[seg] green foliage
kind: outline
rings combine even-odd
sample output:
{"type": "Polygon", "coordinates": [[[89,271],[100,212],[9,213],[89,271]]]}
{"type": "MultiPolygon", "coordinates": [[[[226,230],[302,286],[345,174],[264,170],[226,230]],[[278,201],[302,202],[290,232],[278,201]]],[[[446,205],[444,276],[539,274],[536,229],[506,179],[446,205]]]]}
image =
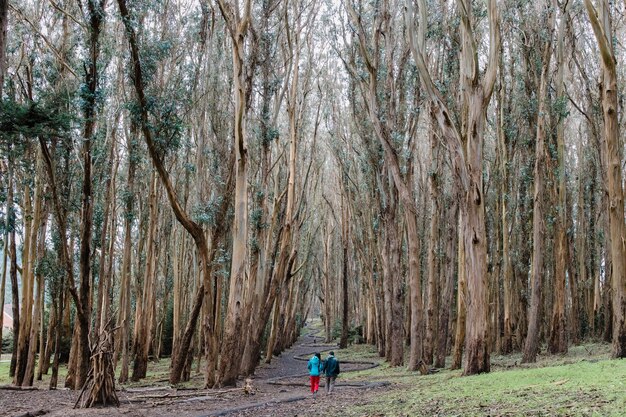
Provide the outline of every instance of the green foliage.
{"type": "Polygon", "coordinates": [[[2,335],[1,346],[1,350],[2,354],[5,354],[12,353],[13,345],[13,333],[10,331],[4,331],[2,335]]]}
{"type": "Polygon", "coordinates": [[[223,196],[219,195],[215,195],[205,204],[196,206],[193,212],[193,217],[196,222],[200,224],[204,224],[208,225],[212,227],[216,225],[216,219],[218,212],[223,200],[223,196]]]}
{"type": "Polygon", "coordinates": [[[569,101],[566,96],[562,96],[555,99],[552,103],[552,111],[557,117],[557,123],[568,117],[570,113],[569,108],[569,101]]]}
{"type": "Polygon", "coordinates": [[[35,138],[39,136],[57,135],[61,135],[70,129],[71,116],[55,104],[47,105],[43,103],[33,103],[24,105],[11,101],[6,100],[0,103],[0,138],[3,142],[8,141],[15,144],[24,138],[35,138]]]}
{"type": "Polygon", "coordinates": [[[266,227],[267,227],[267,225],[263,220],[263,210],[260,208],[254,208],[250,213],[250,222],[253,229],[254,230],[260,230],[266,227]]]}

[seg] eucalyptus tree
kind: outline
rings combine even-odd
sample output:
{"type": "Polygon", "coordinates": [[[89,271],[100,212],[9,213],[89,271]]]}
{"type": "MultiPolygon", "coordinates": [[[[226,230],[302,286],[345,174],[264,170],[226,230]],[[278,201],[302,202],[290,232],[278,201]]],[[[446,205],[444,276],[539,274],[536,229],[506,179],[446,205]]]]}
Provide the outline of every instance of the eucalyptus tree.
{"type": "Polygon", "coordinates": [[[222,0],[218,0],[220,10],[226,22],[226,27],[229,32],[232,44],[234,95],[234,145],[236,158],[235,167],[235,188],[233,230],[233,245],[231,265],[229,294],[224,332],[220,356],[219,368],[216,384],[220,386],[234,384],[239,372],[238,364],[242,349],[238,339],[243,327],[245,307],[243,297],[247,274],[248,252],[247,248],[248,234],[248,172],[249,166],[248,143],[246,128],[246,105],[249,93],[246,89],[245,54],[246,39],[251,21],[252,0],[245,0],[243,5],[222,0]]]}
{"type": "Polygon", "coordinates": [[[409,0],[407,4],[407,23],[410,48],[426,92],[434,104],[435,114],[443,137],[450,150],[455,172],[459,179],[461,194],[460,226],[465,254],[464,259],[468,285],[466,353],[464,363],[464,374],[468,375],[490,371],[490,354],[487,342],[489,338],[487,319],[488,313],[486,239],[483,187],[483,147],[486,113],[496,81],[500,40],[499,18],[496,0],[490,0],[486,6],[489,25],[489,51],[486,66],[481,77],[479,68],[474,8],[471,1],[459,0],[458,5],[460,20],[461,45],[460,56],[461,113],[462,123],[456,123],[441,94],[433,81],[425,56],[426,50],[427,12],[425,0],[419,1],[419,28],[416,34],[413,8],[413,2],[409,0]]]}
{"type": "MultiPolygon", "coordinates": [[[[82,97],[84,122],[82,135],[84,139],[82,151],[83,165],[83,201],[81,218],[83,223],[81,247],[80,289],[76,288],[71,251],[67,237],[68,213],[61,200],[60,184],[56,181],[55,152],[51,152],[44,134],[38,134],[40,149],[37,153],[39,155],[41,176],[45,169],[48,179],[47,184],[52,191],[53,209],[60,237],[60,246],[61,260],[65,269],[68,286],[76,307],[77,315],[77,332],[75,333],[74,366],[69,370],[67,383],[73,388],[82,387],[87,375],[90,359],[89,333],[90,329],[90,247],[92,214],[91,209],[91,144],[95,138],[98,109],[96,98],[98,94],[100,78],[99,69],[100,38],[104,20],[103,3],[90,2],[84,5],[85,19],[88,23],[83,26],[86,31],[88,57],[86,58],[84,88],[82,97]]],[[[34,260],[36,245],[36,235],[28,236],[28,247],[32,254],[28,258],[34,260]]],[[[62,67],[74,75],[76,74],[58,51],[51,47],[56,53],[62,67]]],[[[21,367],[15,381],[18,384],[24,383],[24,375],[21,367]]],[[[41,222],[40,208],[36,208],[35,224],[41,222]]],[[[33,27],[34,23],[22,14],[22,18],[33,27]]],[[[62,39],[67,39],[67,30],[62,33],[62,39]]],[[[24,294],[29,298],[33,295],[29,291],[24,294]]],[[[34,312],[40,314],[44,310],[40,308],[34,312]]],[[[29,93],[27,98],[32,101],[34,97],[29,93]]],[[[43,33],[38,32],[50,46],[43,33]]],[[[34,357],[34,350],[31,350],[31,357],[34,357]]],[[[29,280],[30,271],[25,277],[29,280]]],[[[34,369],[29,366],[29,373],[34,369]]],[[[63,41],[60,45],[68,45],[63,41]]],[[[25,288],[31,288],[30,284],[25,288]]]]}
{"type": "Polygon", "coordinates": [[[605,159],[603,168],[606,173],[609,210],[611,266],[611,279],[613,326],[612,340],[613,344],[612,356],[616,358],[626,357],[626,280],[625,276],[626,250],[624,244],[626,237],[626,229],[624,217],[624,204],[622,176],[622,167],[623,151],[619,141],[617,63],[613,43],[613,26],[609,2],[602,0],[598,8],[589,0],[584,2],[599,49],[602,66],[601,98],[603,111],[604,131],[602,143],[605,159]]]}
{"type": "Polygon", "coordinates": [[[272,144],[277,142],[280,135],[277,125],[280,107],[280,98],[285,87],[288,77],[280,85],[275,62],[279,57],[280,29],[278,12],[281,2],[277,0],[268,0],[262,3],[262,12],[258,22],[259,42],[259,75],[260,81],[259,92],[258,139],[260,143],[260,167],[254,193],[253,207],[251,211],[252,223],[252,240],[253,244],[251,249],[249,295],[250,310],[247,335],[241,365],[241,373],[245,375],[252,374],[258,363],[261,349],[261,341],[271,309],[266,306],[265,291],[271,270],[270,266],[273,262],[272,248],[274,241],[274,233],[277,226],[278,198],[275,194],[274,205],[270,204],[272,159],[272,144]]]}
{"type": "MultiPolygon", "coordinates": [[[[350,2],[345,2],[350,23],[355,31],[354,46],[363,65],[364,74],[356,67],[354,59],[350,61],[344,61],[352,77],[358,82],[368,110],[368,114],[377,139],[383,148],[385,161],[403,207],[404,219],[407,229],[408,256],[411,312],[410,328],[411,348],[408,368],[415,371],[422,357],[423,341],[423,311],[421,287],[420,254],[420,243],[418,235],[417,211],[410,169],[403,173],[399,152],[394,144],[395,140],[411,140],[413,120],[419,113],[415,104],[415,91],[410,95],[405,92],[405,75],[408,51],[406,45],[393,29],[397,23],[402,21],[398,12],[399,8],[390,1],[384,0],[377,8],[370,10],[363,4],[358,4],[358,9],[350,2]],[[381,98],[381,89],[385,89],[386,93],[381,98]],[[373,15],[366,19],[365,12],[373,15]],[[397,72],[392,69],[397,65],[397,72]]],[[[402,328],[397,328],[402,312],[396,310],[393,320],[395,332],[392,338],[394,345],[394,351],[391,363],[396,366],[403,363],[402,328]]],[[[401,281],[394,283],[395,306],[401,304],[401,281]]],[[[410,165],[410,158],[406,163],[410,165]]]]}
{"type": "MultiPolygon", "coordinates": [[[[550,352],[554,354],[568,352],[568,336],[566,314],[566,285],[567,261],[569,257],[569,243],[567,238],[568,220],[568,197],[566,176],[565,111],[564,105],[565,101],[565,35],[566,27],[569,23],[569,1],[564,6],[560,6],[562,16],[558,28],[556,50],[556,59],[557,71],[555,83],[557,104],[561,104],[560,112],[556,116],[557,165],[558,186],[557,219],[555,233],[556,252],[555,257],[555,289],[550,329],[549,348],[550,352]]],[[[577,294],[572,292],[572,307],[575,311],[577,294]]],[[[570,286],[576,287],[573,281],[573,274],[570,273],[570,286]]]]}
{"type": "MultiPolygon", "coordinates": [[[[198,289],[194,297],[192,309],[179,346],[175,347],[170,374],[170,382],[174,384],[180,381],[183,371],[188,359],[190,347],[204,299],[209,316],[204,319],[204,336],[208,346],[204,351],[207,355],[206,386],[212,386],[214,382],[214,377],[217,355],[216,336],[214,330],[214,287],[211,282],[211,264],[216,252],[215,239],[209,241],[200,225],[192,219],[181,203],[169,173],[164,162],[167,150],[161,147],[161,137],[155,138],[150,117],[148,97],[146,93],[146,84],[134,16],[130,12],[125,0],[118,0],[118,5],[126,31],[127,38],[130,45],[130,53],[133,85],[138,102],[138,123],[149,151],[150,158],[165,189],[169,202],[177,220],[191,236],[195,244],[199,259],[202,284],[198,289]]],[[[218,216],[223,219],[228,205],[228,199],[224,199],[217,210],[218,216]]],[[[216,231],[222,230],[222,222],[216,220],[216,231]]],[[[162,126],[162,130],[156,132],[161,135],[167,135],[168,131],[162,126]]]]}
{"type": "Polygon", "coordinates": [[[9,0],[0,0],[0,101],[2,100],[2,96],[4,84],[6,68],[6,50],[7,40],[8,16],[9,0]]]}
{"type": "Polygon", "coordinates": [[[557,10],[556,1],[549,1],[543,6],[544,12],[547,16],[547,34],[543,39],[541,63],[541,73],[539,83],[536,130],[533,207],[533,248],[531,282],[531,301],[528,322],[528,332],[524,348],[523,362],[535,362],[539,343],[539,327],[541,318],[542,290],[545,272],[544,259],[544,246],[546,233],[545,226],[545,194],[546,168],[548,164],[548,156],[546,148],[546,132],[549,128],[549,102],[548,89],[550,64],[553,53],[553,42],[557,10]]]}

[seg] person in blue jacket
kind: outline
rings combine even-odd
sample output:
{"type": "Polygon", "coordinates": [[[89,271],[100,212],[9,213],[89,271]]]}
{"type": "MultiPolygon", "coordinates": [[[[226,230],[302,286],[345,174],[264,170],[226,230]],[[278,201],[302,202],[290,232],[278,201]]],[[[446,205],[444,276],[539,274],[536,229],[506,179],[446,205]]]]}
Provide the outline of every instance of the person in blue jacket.
{"type": "Polygon", "coordinates": [[[311,394],[316,394],[319,388],[320,375],[321,371],[321,357],[320,353],[316,353],[309,359],[307,367],[309,371],[311,390],[311,394]]]}

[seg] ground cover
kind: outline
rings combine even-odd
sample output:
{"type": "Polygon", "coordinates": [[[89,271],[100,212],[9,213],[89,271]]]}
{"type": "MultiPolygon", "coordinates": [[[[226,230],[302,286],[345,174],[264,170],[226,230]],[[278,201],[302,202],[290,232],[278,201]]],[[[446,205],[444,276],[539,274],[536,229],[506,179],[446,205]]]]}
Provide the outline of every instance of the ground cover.
{"type": "MultiPolygon", "coordinates": [[[[188,382],[172,388],[167,383],[169,364],[167,358],[150,364],[148,377],[140,382],[118,385],[121,408],[115,409],[72,410],[77,392],[65,390],[50,391],[46,390],[48,377],[36,383],[37,391],[16,391],[0,390],[0,415],[14,416],[44,411],[49,416],[142,416],[157,415],[182,417],[219,415],[240,416],[543,416],[623,416],[626,409],[626,360],[608,360],[610,346],[598,343],[572,347],[566,356],[540,355],[537,364],[521,364],[520,355],[492,356],[492,373],[462,378],[460,370],[442,370],[432,375],[424,376],[407,371],[405,367],[391,368],[380,359],[372,345],[352,345],[341,351],[332,344],[323,343],[317,324],[307,327],[296,345],[268,364],[261,365],[251,383],[253,393],[243,390],[243,380],[238,387],[219,390],[202,390],[202,366],[195,365],[193,378],[188,382]],[[314,396],[309,393],[305,359],[316,351],[324,352],[333,349],[343,365],[336,392],[328,396],[321,392],[314,396]]],[[[8,363],[5,356],[0,362],[0,385],[9,384],[8,363]]]]}

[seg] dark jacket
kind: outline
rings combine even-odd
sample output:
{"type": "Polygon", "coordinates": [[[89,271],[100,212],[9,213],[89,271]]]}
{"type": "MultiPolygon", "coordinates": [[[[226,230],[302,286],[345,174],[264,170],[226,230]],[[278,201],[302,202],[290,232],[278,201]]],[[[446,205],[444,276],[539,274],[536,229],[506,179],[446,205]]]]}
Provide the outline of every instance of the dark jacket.
{"type": "Polygon", "coordinates": [[[324,362],[323,367],[323,371],[326,377],[336,377],[340,372],[340,368],[339,361],[333,356],[329,356],[324,362]]]}

